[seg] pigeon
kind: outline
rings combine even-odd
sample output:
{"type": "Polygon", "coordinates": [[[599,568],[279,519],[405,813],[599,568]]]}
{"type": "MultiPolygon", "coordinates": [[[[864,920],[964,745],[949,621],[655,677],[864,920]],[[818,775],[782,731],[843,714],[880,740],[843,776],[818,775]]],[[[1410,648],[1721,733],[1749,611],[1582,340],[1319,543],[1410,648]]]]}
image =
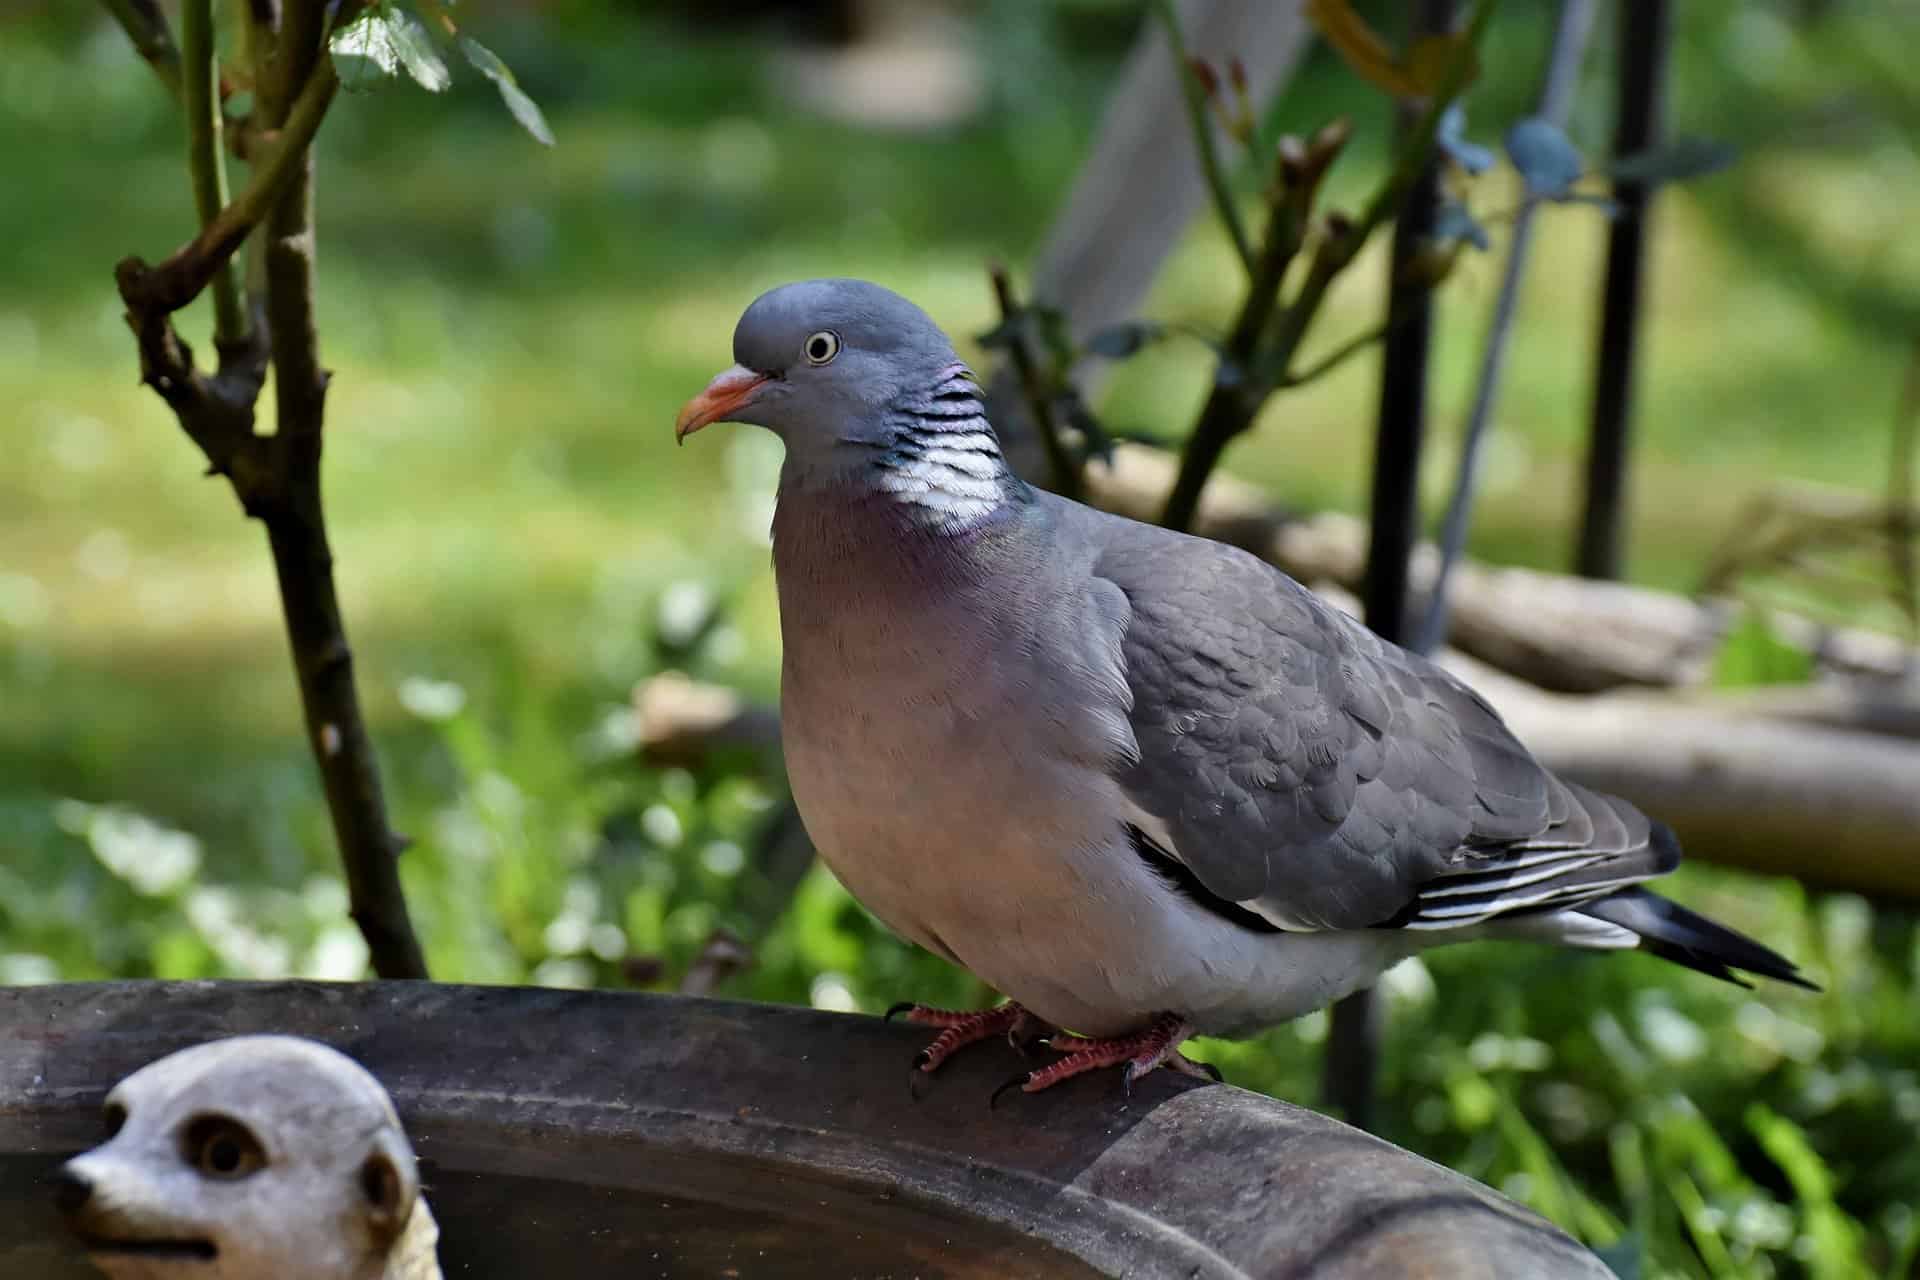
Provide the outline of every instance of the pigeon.
{"type": "Polygon", "coordinates": [[[895,932],[972,973],[1007,1000],[981,1012],[895,1006],[939,1033],[914,1065],[929,1074],[959,1047],[1002,1034],[1060,1055],[1016,1080],[1029,1093],[1091,1070],[1122,1065],[1126,1085],[1156,1068],[1214,1076],[1179,1050],[1192,1035],[1243,1037],[1329,1005],[1424,949],[1471,939],[1507,939],[1646,952],[1736,983],[1740,971],[1810,987],[1786,957],[1642,887],[1678,864],[1675,835],[1625,801],[1558,778],[1535,760],[1483,698],[1438,665],[1382,639],[1266,562],[1230,546],[1103,512],[1026,484],[1007,467],[976,380],[939,327],[914,303],[871,282],[828,278],[779,286],[751,303],[733,333],[734,362],[679,412],[677,440],[722,420],[765,427],[785,444],[771,534],[782,640],[782,736],[794,801],[818,852],[849,892],[895,932]]]}

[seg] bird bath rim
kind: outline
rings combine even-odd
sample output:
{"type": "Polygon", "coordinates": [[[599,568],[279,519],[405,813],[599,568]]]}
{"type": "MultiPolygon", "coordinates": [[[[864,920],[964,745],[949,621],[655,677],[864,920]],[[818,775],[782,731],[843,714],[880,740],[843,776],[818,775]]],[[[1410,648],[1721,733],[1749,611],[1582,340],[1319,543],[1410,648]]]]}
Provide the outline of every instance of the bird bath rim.
{"type": "MultiPolygon", "coordinates": [[[[98,1102],[116,1080],[166,1052],[217,1037],[264,1030],[309,1035],[349,1052],[387,1085],[422,1159],[445,1169],[673,1197],[751,1215],[792,1210],[809,1195],[839,1228],[916,1238],[943,1231],[967,1258],[989,1275],[998,1257],[1056,1275],[1078,1261],[1084,1274],[1335,1277],[1426,1273],[1480,1276],[1609,1275],[1597,1258],[1536,1216],[1470,1180],[1315,1113],[1241,1090],[1155,1073],[1126,1101],[1106,1074],[987,1108],[987,1095],[1021,1060],[1000,1045],[956,1057],[917,1104],[908,1096],[908,1065],[925,1032],[860,1016],[689,997],[420,983],[138,982],[0,989],[0,1154],[78,1151],[98,1139],[98,1102]]],[[[455,1247],[456,1214],[442,1214],[444,1248],[455,1247]]]]}

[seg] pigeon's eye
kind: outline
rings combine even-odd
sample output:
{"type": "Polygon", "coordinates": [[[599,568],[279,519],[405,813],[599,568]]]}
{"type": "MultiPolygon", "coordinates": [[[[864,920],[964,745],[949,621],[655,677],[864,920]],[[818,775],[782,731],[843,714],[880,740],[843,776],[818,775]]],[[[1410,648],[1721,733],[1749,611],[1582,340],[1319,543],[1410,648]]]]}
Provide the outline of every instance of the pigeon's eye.
{"type": "Polygon", "coordinates": [[[831,331],[823,330],[814,333],[808,337],[803,347],[803,354],[810,364],[823,365],[833,360],[840,351],[841,343],[838,335],[831,331]]]}

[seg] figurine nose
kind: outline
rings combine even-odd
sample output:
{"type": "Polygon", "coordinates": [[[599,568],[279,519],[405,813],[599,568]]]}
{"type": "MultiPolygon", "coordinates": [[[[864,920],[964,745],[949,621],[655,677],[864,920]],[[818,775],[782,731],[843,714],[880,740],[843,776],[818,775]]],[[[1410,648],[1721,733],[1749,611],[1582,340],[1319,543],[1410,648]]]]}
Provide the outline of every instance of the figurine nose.
{"type": "Polygon", "coordinates": [[[54,1190],[53,1195],[54,1203],[60,1212],[70,1215],[76,1213],[86,1205],[93,1191],[93,1183],[83,1174],[68,1165],[62,1167],[53,1177],[54,1190]]]}

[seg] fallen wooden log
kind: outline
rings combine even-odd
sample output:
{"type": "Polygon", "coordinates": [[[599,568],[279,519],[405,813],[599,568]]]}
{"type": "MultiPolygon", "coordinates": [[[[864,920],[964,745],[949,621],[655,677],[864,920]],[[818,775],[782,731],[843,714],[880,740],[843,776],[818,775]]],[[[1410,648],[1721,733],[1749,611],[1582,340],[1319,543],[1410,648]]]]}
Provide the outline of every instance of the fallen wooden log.
{"type": "Polygon", "coordinates": [[[1767,714],[1764,703],[1737,696],[1723,700],[1626,692],[1584,698],[1545,693],[1457,653],[1442,659],[1492,703],[1520,739],[1549,767],[1582,784],[1621,795],[1672,825],[1690,856],[1751,871],[1795,876],[1810,884],[1920,901],[1920,742],[1767,714]]]}
{"type": "MultiPolygon", "coordinates": [[[[1451,644],[1485,663],[1543,689],[1569,693],[1593,693],[1626,686],[1695,686],[1705,678],[1736,607],[1643,587],[1463,560],[1450,582],[1451,644]]],[[[1306,583],[1331,582],[1357,593],[1365,574],[1367,534],[1364,521],[1338,512],[1297,517],[1276,506],[1256,486],[1216,473],[1203,496],[1194,532],[1247,549],[1306,583]]],[[[1913,651],[1893,637],[1865,630],[1824,628],[1790,615],[1770,614],[1783,639],[1815,656],[1822,668],[1845,674],[1895,679],[1920,668],[1913,651]]],[[[1099,507],[1138,519],[1155,519],[1176,472],[1174,455],[1148,445],[1116,445],[1111,465],[1093,464],[1087,471],[1088,500],[1099,507]]],[[[1425,542],[1417,548],[1410,575],[1411,613],[1420,613],[1438,565],[1437,549],[1425,542]]]]}
{"type": "MultiPolygon", "coordinates": [[[[1542,691],[1450,650],[1440,660],[1485,696],[1542,762],[1573,781],[1621,795],[1672,825],[1692,858],[1759,873],[1793,875],[1814,886],[1920,901],[1920,742],[1881,732],[1807,721],[1795,709],[1778,716],[1749,694],[1623,692],[1579,697],[1542,691]]],[[[751,741],[763,768],[778,773],[778,713],[725,691],[670,674],[641,684],[634,701],[649,708],[647,759],[689,763],[751,741]]],[[[1861,722],[1874,723],[1877,713],[1863,708],[1861,722]]],[[[1825,713],[1833,717],[1843,703],[1834,699],[1825,713]]],[[[1329,592],[1335,604],[1347,605],[1340,592],[1329,592]]]]}

